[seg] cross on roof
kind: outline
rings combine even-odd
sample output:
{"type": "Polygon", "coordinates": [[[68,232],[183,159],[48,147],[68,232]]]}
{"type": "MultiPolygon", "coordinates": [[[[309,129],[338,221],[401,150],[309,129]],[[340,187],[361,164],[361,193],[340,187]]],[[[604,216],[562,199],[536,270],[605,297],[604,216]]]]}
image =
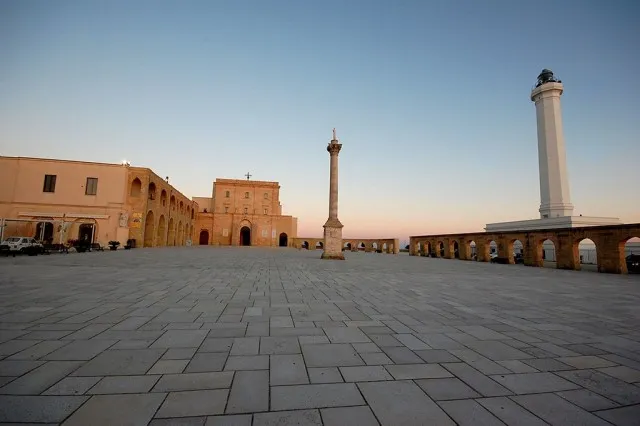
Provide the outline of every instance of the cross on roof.
{"type": "Polygon", "coordinates": [[[247,173],[245,176],[247,177],[247,180],[249,180],[252,175],[248,172],[247,173]]]}

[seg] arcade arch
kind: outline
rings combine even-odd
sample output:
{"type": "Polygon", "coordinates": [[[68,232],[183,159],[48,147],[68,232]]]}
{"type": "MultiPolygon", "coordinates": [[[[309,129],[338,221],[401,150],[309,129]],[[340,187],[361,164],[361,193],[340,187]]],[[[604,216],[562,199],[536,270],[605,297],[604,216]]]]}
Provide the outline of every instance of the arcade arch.
{"type": "Polygon", "coordinates": [[[161,215],[159,219],[157,233],[156,245],[159,246],[165,246],[166,224],[164,215],[161,215]]]}
{"type": "Polygon", "coordinates": [[[154,243],[155,232],[154,225],[154,213],[150,210],[147,214],[145,221],[144,245],[144,247],[153,247],[154,243]]]}

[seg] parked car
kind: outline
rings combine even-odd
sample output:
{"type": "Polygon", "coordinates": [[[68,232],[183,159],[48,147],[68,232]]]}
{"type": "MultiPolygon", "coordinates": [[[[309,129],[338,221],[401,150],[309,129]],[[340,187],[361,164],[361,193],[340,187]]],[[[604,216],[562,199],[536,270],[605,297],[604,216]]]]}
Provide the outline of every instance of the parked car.
{"type": "Polygon", "coordinates": [[[627,272],[631,273],[640,273],[640,255],[633,254],[631,254],[626,257],[627,272]]]}
{"type": "Polygon", "coordinates": [[[29,237],[9,237],[0,244],[3,245],[8,246],[10,251],[14,252],[29,253],[41,253],[43,250],[43,246],[33,238],[29,237]]]}

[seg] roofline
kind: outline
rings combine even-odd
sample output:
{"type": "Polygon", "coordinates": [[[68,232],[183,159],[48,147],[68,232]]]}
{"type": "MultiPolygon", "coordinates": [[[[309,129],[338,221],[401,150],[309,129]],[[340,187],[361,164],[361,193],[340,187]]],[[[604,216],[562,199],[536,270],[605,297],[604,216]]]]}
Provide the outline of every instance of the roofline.
{"type": "Polygon", "coordinates": [[[94,162],[90,161],[74,160],[62,159],[39,157],[33,157],[11,156],[0,156],[0,160],[4,159],[22,160],[34,161],[49,162],[58,162],[79,164],[98,165],[104,166],[121,167],[125,167],[123,164],[119,163],[94,162]]]}
{"type": "Polygon", "coordinates": [[[461,233],[435,234],[410,236],[409,238],[433,238],[458,237],[488,235],[526,234],[544,232],[563,232],[574,231],[593,230],[600,231],[624,229],[631,229],[640,226],[640,223],[629,223],[627,224],[593,226],[589,226],[565,228],[546,228],[508,231],[485,231],[461,233]]]}
{"type": "Polygon", "coordinates": [[[271,181],[247,180],[240,179],[236,179],[216,178],[215,183],[244,186],[253,186],[257,184],[267,186],[273,186],[280,187],[279,182],[271,181]]]}

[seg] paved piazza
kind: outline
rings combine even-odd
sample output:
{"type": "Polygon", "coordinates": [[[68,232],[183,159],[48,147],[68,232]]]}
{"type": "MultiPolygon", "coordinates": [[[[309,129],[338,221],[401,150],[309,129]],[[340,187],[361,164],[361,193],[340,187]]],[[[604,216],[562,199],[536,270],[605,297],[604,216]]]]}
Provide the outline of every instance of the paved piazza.
{"type": "Polygon", "coordinates": [[[0,258],[0,421],[91,426],[110,425],[433,425],[639,425],[640,413],[640,277],[615,275],[369,253],[346,253],[347,261],[320,261],[320,250],[191,247],[10,258],[0,258]]]}

